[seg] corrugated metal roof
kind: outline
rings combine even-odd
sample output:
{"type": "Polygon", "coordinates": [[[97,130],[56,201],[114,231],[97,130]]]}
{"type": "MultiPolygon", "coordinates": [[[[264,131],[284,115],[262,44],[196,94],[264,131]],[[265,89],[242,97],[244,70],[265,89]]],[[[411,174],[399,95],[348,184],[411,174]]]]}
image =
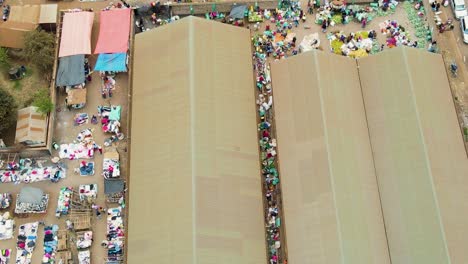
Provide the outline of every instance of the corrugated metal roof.
{"type": "Polygon", "coordinates": [[[275,96],[275,111],[289,260],[295,263],[347,263],[380,263],[387,262],[381,240],[375,234],[382,234],[381,217],[377,211],[381,204],[391,263],[468,263],[468,251],[464,248],[468,243],[468,203],[464,203],[468,198],[468,162],[442,57],[425,51],[406,47],[387,50],[376,55],[358,59],[356,66],[353,60],[313,51],[272,64],[272,77],[275,96]],[[380,201],[375,194],[378,186],[380,201]]]}
{"type": "Polygon", "coordinates": [[[274,94],[274,105],[284,212],[289,262],[305,264],[352,263],[367,264],[380,263],[390,263],[386,240],[372,155],[361,92],[359,76],[355,60],[348,58],[314,50],[271,64],[272,83],[274,94]]]}
{"type": "Polygon", "coordinates": [[[468,203],[462,202],[468,199],[467,159],[457,119],[444,64],[440,55],[410,48],[391,49],[380,54],[358,60],[363,93],[378,180],[392,261],[398,263],[468,263],[468,253],[465,246],[468,242],[468,203]]]}
{"type": "Polygon", "coordinates": [[[32,106],[18,110],[18,116],[17,121],[15,142],[21,143],[24,142],[31,145],[40,145],[45,144],[47,132],[47,120],[46,116],[44,116],[37,112],[37,107],[32,106]]]}
{"type": "Polygon", "coordinates": [[[155,261],[164,264],[196,263],[251,264],[266,263],[266,257],[258,149],[256,130],[256,117],[251,58],[250,38],[248,30],[188,16],[169,25],[136,35],[133,73],[132,132],[130,179],[128,258],[128,263],[150,263],[155,261]]]}

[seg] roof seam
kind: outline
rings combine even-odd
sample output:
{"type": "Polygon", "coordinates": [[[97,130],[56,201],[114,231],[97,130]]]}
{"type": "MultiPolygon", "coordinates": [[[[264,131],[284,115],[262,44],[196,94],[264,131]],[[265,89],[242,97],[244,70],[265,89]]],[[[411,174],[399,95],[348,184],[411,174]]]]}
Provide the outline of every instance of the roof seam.
{"type": "Polygon", "coordinates": [[[194,32],[193,17],[190,16],[188,22],[188,49],[189,83],[190,105],[190,124],[191,158],[191,162],[192,200],[192,248],[193,254],[192,263],[197,264],[196,239],[196,178],[195,180],[196,174],[195,147],[195,102],[194,79],[195,78],[194,71],[195,62],[194,57],[194,37],[195,33],[194,32]]]}
{"type": "Polygon", "coordinates": [[[359,80],[359,84],[361,95],[361,100],[364,111],[365,123],[366,121],[367,135],[369,144],[371,151],[372,162],[374,173],[375,178],[377,186],[377,192],[379,199],[379,205],[382,217],[382,223],[383,225],[386,242],[387,248],[387,253],[391,264],[392,262],[390,251],[390,244],[388,240],[387,227],[386,227],[384,211],[383,212],[382,200],[379,186],[379,182],[377,174],[377,171],[375,163],[374,151],[372,142],[370,134],[369,124],[367,114],[366,106],[364,100],[364,95],[362,82],[361,77],[361,73],[360,69],[359,60],[355,58],[356,68],[358,73],[357,76],[359,80]]]}
{"type": "MultiPolygon", "coordinates": [[[[322,93],[321,85],[318,86],[319,96],[321,108],[322,122],[323,122],[325,142],[327,151],[328,168],[330,175],[330,179],[333,196],[333,201],[335,210],[335,214],[337,223],[337,230],[341,255],[340,259],[342,264],[345,264],[345,259],[343,247],[342,231],[336,199],[336,193],[332,167],[332,160],[330,156],[330,149],[329,144],[328,131],[326,121],[325,109],[324,104],[322,93]]],[[[314,54],[314,62],[316,70],[317,82],[320,84],[321,80],[320,75],[320,69],[318,59],[318,54],[315,50],[314,54]]]]}

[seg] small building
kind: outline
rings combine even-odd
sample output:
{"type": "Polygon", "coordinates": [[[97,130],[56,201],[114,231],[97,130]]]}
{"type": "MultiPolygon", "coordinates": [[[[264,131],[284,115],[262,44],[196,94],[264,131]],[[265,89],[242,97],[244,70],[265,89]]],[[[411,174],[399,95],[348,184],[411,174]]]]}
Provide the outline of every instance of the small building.
{"type": "Polygon", "coordinates": [[[46,142],[47,132],[47,117],[37,112],[37,107],[31,106],[26,108],[20,109],[18,112],[17,125],[16,130],[15,143],[21,143],[31,147],[45,146],[46,142]]]}
{"type": "Polygon", "coordinates": [[[57,17],[57,4],[50,4],[46,5],[33,5],[11,6],[10,16],[8,20],[0,25],[0,47],[19,48],[24,48],[24,37],[26,33],[37,29],[41,25],[46,30],[54,30],[57,17]]]}
{"type": "Polygon", "coordinates": [[[40,6],[40,11],[38,23],[42,29],[46,31],[50,31],[54,32],[56,29],[57,18],[58,12],[58,5],[56,4],[45,4],[40,6]]]}

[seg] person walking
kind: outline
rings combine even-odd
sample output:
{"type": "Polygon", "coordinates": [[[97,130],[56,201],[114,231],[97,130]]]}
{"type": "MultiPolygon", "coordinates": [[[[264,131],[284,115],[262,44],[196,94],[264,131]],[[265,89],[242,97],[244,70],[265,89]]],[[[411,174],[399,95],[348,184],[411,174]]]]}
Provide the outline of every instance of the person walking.
{"type": "Polygon", "coordinates": [[[307,6],[309,15],[313,14],[313,7],[311,3],[311,0],[309,0],[307,6]]]}
{"type": "Polygon", "coordinates": [[[364,17],[362,20],[362,28],[365,28],[367,24],[367,18],[364,17]]]}
{"type": "Polygon", "coordinates": [[[325,33],[327,29],[327,20],[325,20],[327,19],[323,20],[321,27],[322,28],[322,32],[325,33]]]}

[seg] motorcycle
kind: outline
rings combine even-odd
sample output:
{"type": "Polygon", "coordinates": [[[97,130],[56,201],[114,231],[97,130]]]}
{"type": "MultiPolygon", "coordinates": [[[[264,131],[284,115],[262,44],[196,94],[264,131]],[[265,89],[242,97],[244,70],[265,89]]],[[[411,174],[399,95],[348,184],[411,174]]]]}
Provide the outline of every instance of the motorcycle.
{"type": "Polygon", "coordinates": [[[2,16],[3,21],[4,21],[8,20],[10,12],[10,7],[9,5],[5,5],[7,6],[3,7],[3,18],[2,16]]]}
{"type": "Polygon", "coordinates": [[[451,72],[453,77],[457,77],[457,72],[458,68],[457,64],[453,61],[450,65],[450,70],[451,72]]]}

